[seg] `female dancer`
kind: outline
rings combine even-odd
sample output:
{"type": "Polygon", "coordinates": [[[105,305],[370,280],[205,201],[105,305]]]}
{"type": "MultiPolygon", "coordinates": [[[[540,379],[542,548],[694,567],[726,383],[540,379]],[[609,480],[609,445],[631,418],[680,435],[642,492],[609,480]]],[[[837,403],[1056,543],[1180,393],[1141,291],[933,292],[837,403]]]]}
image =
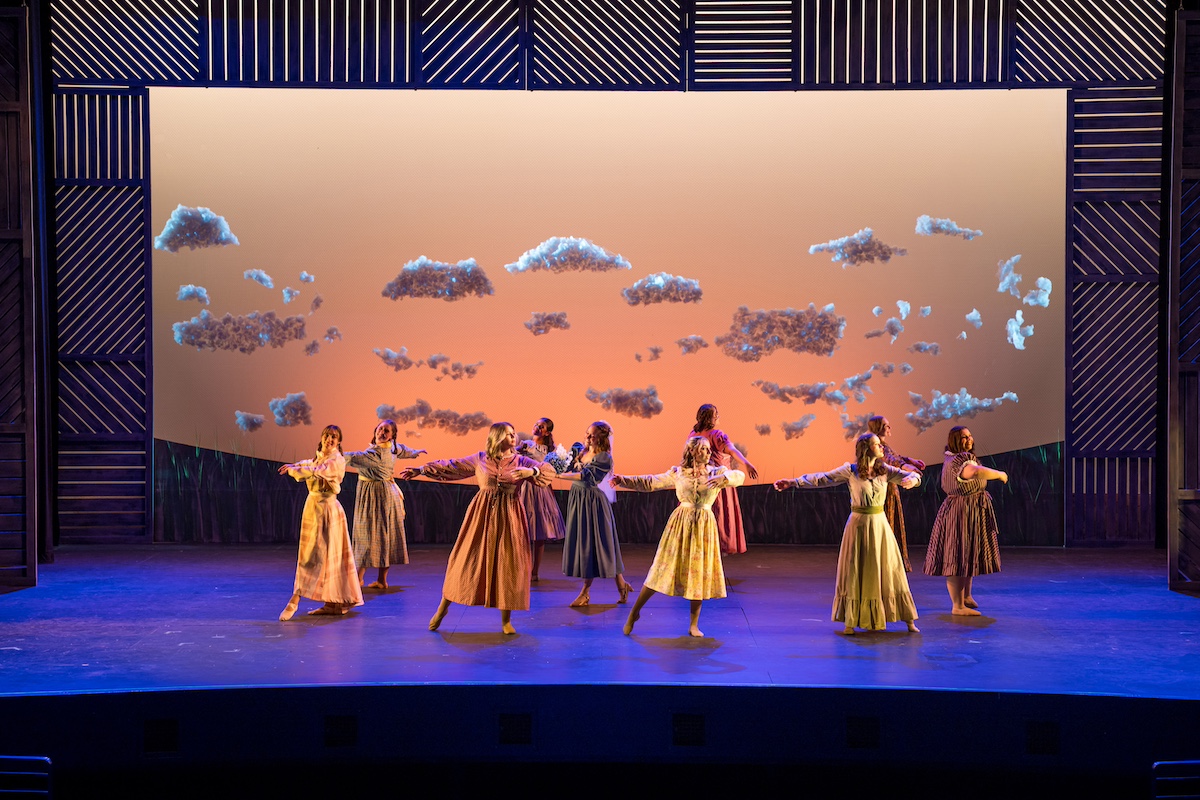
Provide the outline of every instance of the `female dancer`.
{"type": "MultiPolygon", "coordinates": [[[[541,486],[533,482],[524,482],[521,487],[521,499],[525,509],[532,552],[532,582],[538,582],[539,569],[547,540],[561,540],[565,535],[563,519],[552,489],[548,486],[541,486]]],[[[553,435],[554,423],[548,418],[540,418],[533,428],[533,440],[524,440],[517,448],[519,453],[539,462],[545,461],[546,456],[555,450],[553,435]]]]}
{"type": "Polygon", "coordinates": [[[395,421],[386,419],[379,422],[374,431],[371,448],[345,454],[347,466],[358,471],[352,539],[360,586],[364,580],[367,567],[377,567],[377,580],[364,588],[383,591],[388,588],[387,576],[391,565],[409,563],[403,522],[405,515],[403,496],[393,477],[394,462],[399,459],[414,458],[427,451],[411,449],[396,441],[398,430],[395,421]]]}
{"type": "Polygon", "coordinates": [[[624,627],[625,635],[631,634],[642,608],[655,592],[684,597],[690,601],[689,635],[702,638],[698,623],[703,599],[726,597],[726,591],[715,518],[711,506],[722,488],[743,484],[744,472],[708,465],[711,453],[708,439],[694,436],[688,440],[679,466],[659,475],[637,476],[612,476],[614,486],[645,492],[674,486],[680,504],[672,514],[662,535],[653,563],[624,627]]]}
{"type": "Polygon", "coordinates": [[[511,623],[511,610],[528,610],[530,599],[530,560],[525,516],[518,495],[518,483],[530,479],[547,486],[555,473],[550,466],[533,461],[515,452],[516,435],[511,424],[498,421],[491,426],[484,451],[459,459],[430,462],[420,467],[406,469],[401,474],[402,480],[421,475],[439,481],[451,481],[475,476],[480,488],[468,508],[456,542],[449,557],[442,599],[428,626],[431,631],[437,631],[452,602],[500,609],[503,634],[516,633],[511,623]]]}
{"type": "Polygon", "coordinates": [[[857,437],[855,449],[856,464],[847,463],[832,471],[804,475],[796,479],[776,481],[774,485],[778,492],[793,486],[800,488],[817,488],[843,483],[850,485],[851,513],[845,526],[839,556],[832,620],[844,622],[844,635],[853,635],[858,627],[870,630],[884,630],[887,622],[905,621],[910,632],[920,632],[914,621],[918,618],[897,544],[884,514],[884,503],[888,485],[894,483],[908,489],[920,484],[920,475],[884,464],[882,446],[875,434],[865,433],[857,437]]]}
{"type": "Polygon", "coordinates": [[[345,460],[341,451],[342,434],[339,427],[331,425],[323,429],[316,458],[281,466],[279,472],[307,482],[309,493],[302,515],[297,566],[293,594],[279,617],[280,621],[288,621],[294,615],[302,596],[325,604],[308,612],[312,615],[345,615],[350,607],[363,604],[361,589],[354,566],[353,552],[344,511],[337,498],[345,472],[345,460]]]}
{"type": "Polygon", "coordinates": [[[579,471],[561,473],[559,477],[573,481],[569,494],[562,568],[564,575],[585,579],[581,591],[570,607],[584,607],[590,603],[590,587],[595,577],[614,577],[621,604],[625,602],[632,587],[623,577],[624,568],[611,507],[611,487],[603,481],[612,470],[611,440],[612,428],[606,421],[596,421],[588,428],[585,438],[586,449],[579,459],[579,471]]]}
{"type": "MultiPolygon", "coordinates": [[[[710,404],[703,404],[697,411],[695,424],[689,436],[702,436],[708,440],[711,448],[710,465],[729,468],[734,460],[742,464],[751,479],[757,479],[758,471],[733,444],[725,433],[715,427],[719,419],[717,408],[710,404]]],[[[740,504],[735,488],[731,485],[722,490],[713,505],[722,554],[738,554],[746,552],[746,544],[740,504]]]]}
{"type": "MultiPolygon", "coordinates": [[[[884,505],[885,516],[896,538],[906,572],[912,572],[908,554],[904,519],[898,486],[889,484],[884,505]]],[[[885,464],[903,469],[920,472],[925,468],[925,462],[897,454],[887,443],[887,438],[891,432],[890,422],[884,416],[873,416],[868,421],[868,431],[876,435],[883,447],[885,464]]]]}
{"type": "Polygon", "coordinates": [[[965,426],[955,426],[949,432],[942,474],[942,487],[947,495],[935,519],[927,550],[924,571],[926,575],[946,577],[947,589],[952,602],[952,615],[979,616],[978,606],[972,595],[972,580],[975,575],[999,572],[998,529],[991,498],[985,488],[988,480],[1008,481],[1007,473],[979,465],[975,458],[973,436],[965,426]]]}

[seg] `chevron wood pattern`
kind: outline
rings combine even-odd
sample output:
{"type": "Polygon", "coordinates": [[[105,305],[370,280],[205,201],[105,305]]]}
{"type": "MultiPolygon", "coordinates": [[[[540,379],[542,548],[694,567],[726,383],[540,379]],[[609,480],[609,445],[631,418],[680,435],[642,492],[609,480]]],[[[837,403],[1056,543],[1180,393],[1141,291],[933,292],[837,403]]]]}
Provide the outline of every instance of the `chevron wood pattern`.
{"type": "Polygon", "coordinates": [[[204,53],[208,56],[200,71],[212,82],[239,85],[380,86],[405,86],[409,81],[408,57],[409,41],[408,0],[243,0],[234,4],[223,0],[205,0],[203,9],[204,53]]]}
{"type": "Polygon", "coordinates": [[[416,23],[418,84],[429,88],[525,88],[525,74],[523,65],[521,3],[516,0],[419,0],[419,16],[416,23]]]}
{"type": "Polygon", "coordinates": [[[539,0],[532,7],[532,64],[531,81],[533,88],[572,88],[675,89],[683,87],[683,17],[679,0],[643,0],[639,3],[626,3],[615,0],[601,0],[590,5],[560,0],[539,0]]]}
{"type": "Polygon", "coordinates": [[[1144,283],[1132,284],[1096,282],[1076,285],[1074,293],[1069,356],[1073,379],[1070,391],[1070,428],[1073,439],[1073,455],[1089,455],[1152,454],[1154,448],[1157,390],[1157,285],[1144,283]]]}
{"type": "Polygon", "coordinates": [[[199,9],[197,0],[56,0],[50,3],[52,75],[57,82],[88,83],[107,83],[127,81],[164,84],[195,81],[198,77],[199,27],[199,9]]]}
{"type": "Polygon", "coordinates": [[[1116,83],[1127,81],[1159,81],[1163,80],[1166,24],[1166,2],[1161,0],[1022,0],[1013,4],[1014,21],[1013,44],[1013,79],[1019,83],[1055,84],[1116,83]]]}

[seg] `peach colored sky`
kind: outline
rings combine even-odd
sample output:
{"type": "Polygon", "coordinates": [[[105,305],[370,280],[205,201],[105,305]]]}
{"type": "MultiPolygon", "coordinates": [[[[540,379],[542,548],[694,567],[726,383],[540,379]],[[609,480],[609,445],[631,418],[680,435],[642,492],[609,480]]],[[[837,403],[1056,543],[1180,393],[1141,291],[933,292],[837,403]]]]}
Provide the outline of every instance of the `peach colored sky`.
{"type": "MultiPolygon", "coordinates": [[[[920,435],[904,420],[912,393],[966,389],[979,398],[1015,391],[1021,401],[968,421],[984,453],[1059,441],[1063,438],[1065,93],[1057,91],[667,93],[445,92],[154,88],[151,93],[154,234],[178,204],[205,206],[226,217],[241,246],[154,254],[155,435],[166,440],[269,458],[290,459],[309,456],[322,424],[339,423],[353,447],[366,445],[380,403],[404,407],[423,397],[436,408],[485,413],[528,431],[539,416],[551,416],[567,445],[598,417],[613,422],[618,472],[660,471],[675,463],[698,404],[711,401],[721,409],[723,427],[769,479],[830,467],[850,457],[837,407],[773,401],[751,384],[757,379],[793,384],[843,380],[878,361],[913,364],[911,375],[874,376],[866,403],[848,402],[847,414],[882,413],[892,418],[896,450],[928,460],[939,458],[951,421],[920,435]],[[674,340],[695,333],[710,341],[728,330],[735,308],[801,308],[834,304],[848,324],[832,358],[778,351],[756,363],[735,362],[714,347],[683,357],[674,340]],[[305,313],[315,292],[325,304],[307,320],[310,341],[335,324],[345,336],[309,358],[297,342],[248,354],[184,349],[173,342],[170,323],[197,315],[202,306],[174,299],[180,284],[206,286],[214,313],[305,313]],[[445,263],[474,257],[495,284],[494,296],[456,301],[381,297],[382,286],[420,254],[445,263]],[[632,262],[631,272],[509,275],[502,267],[551,236],[584,236],[632,262]],[[659,270],[699,280],[705,295],[700,304],[628,307],[620,290],[659,270]],[[865,227],[909,255],[845,269],[807,248],[865,227]],[[650,420],[620,416],[588,402],[585,390],[656,386],[666,409],[650,420]],[[371,350],[405,346],[414,360],[442,352],[455,362],[485,362],[473,380],[440,380],[426,367],[394,373],[371,350]],[[1019,253],[1024,292],[1042,275],[1055,282],[1050,308],[1032,307],[996,290],[996,263],[1019,253]],[[304,390],[313,408],[313,427],[279,428],[270,421],[269,399],[304,390]],[[919,214],[950,218],[985,235],[972,241],[913,233],[919,214]],[[534,311],[568,311],[572,329],[534,337],[522,325],[534,311]],[[895,312],[901,298],[914,308],[898,341],[862,336],[895,312]],[[1019,307],[1036,330],[1021,353],[1005,341],[1004,323],[1019,307]],[[264,429],[245,435],[234,424],[234,409],[268,415],[264,429]],[[785,441],[780,425],[811,412],[817,417],[802,437],[785,441]],[[262,268],[276,280],[273,291],[241,278],[250,268],[262,268]],[[916,340],[941,344],[937,357],[906,351],[916,340]],[[975,306],[985,325],[977,332],[963,318],[975,306]],[[281,301],[285,284],[303,292],[290,306],[281,301]],[[648,362],[650,345],[663,347],[662,358],[648,362]],[[299,283],[301,269],[317,276],[314,284],[299,283]],[[770,436],[756,434],[755,424],[771,424],[770,436]]],[[[480,449],[485,431],[459,437],[435,431],[400,437],[441,459],[480,449]]]]}

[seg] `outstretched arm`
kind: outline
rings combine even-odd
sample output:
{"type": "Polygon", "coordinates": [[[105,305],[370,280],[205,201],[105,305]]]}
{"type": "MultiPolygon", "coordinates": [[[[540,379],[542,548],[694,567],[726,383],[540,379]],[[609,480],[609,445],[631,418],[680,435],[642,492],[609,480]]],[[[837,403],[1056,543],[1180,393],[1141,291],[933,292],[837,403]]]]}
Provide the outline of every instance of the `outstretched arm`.
{"type": "Polygon", "coordinates": [[[1004,483],[1008,483],[1008,476],[1006,472],[982,466],[976,463],[969,463],[963,469],[960,475],[963,480],[971,480],[977,478],[981,478],[986,481],[994,480],[998,480],[1004,483]]]}

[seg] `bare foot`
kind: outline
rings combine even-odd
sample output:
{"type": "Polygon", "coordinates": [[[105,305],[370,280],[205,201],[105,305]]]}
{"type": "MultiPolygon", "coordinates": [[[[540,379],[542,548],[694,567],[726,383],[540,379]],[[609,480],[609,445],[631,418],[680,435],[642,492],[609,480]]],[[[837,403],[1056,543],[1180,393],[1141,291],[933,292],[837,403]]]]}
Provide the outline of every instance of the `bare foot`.
{"type": "Polygon", "coordinates": [[[533,574],[531,577],[531,583],[536,583],[540,580],[537,574],[533,574]]]}
{"type": "Polygon", "coordinates": [[[317,616],[324,615],[333,615],[337,616],[344,615],[348,612],[348,607],[330,603],[327,603],[322,606],[309,611],[307,615],[313,615],[317,616]]]}
{"type": "Polygon", "coordinates": [[[364,588],[369,590],[382,591],[386,591],[389,587],[387,583],[379,581],[375,581],[365,586],[364,588]]]}
{"type": "Polygon", "coordinates": [[[964,601],[964,605],[968,608],[973,609],[978,609],[978,604],[973,597],[967,597],[964,601]]]}
{"type": "Polygon", "coordinates": [[[843,631],[843,635],[850,636],[855,635],[856,632],[854,626],[846,625],[843,631]]]}
{"type": "Polygon", "coordinates": [[[629,594],[633,589],[632,585],[625,581],[619,588],[619,603],[622,604],[626,603],[628,598],[629,594]]]}
{"type": "Polygon", "coordinates": [[[960,609],[956,608],[952,610],[952,615],[963,616],[981,616],[981,612],[973,608],[964,607],[960,609]]]}
{"type": "Polygon", "coordinates": [[[513,635],[517,633],[510,621],[502,623],[502,633],[505,635],[513,635]]]}
{"type": "Polygon", "coordinates": [[[570,604],[570,607],[585,607],[589,605],[590,601],[589,591],[585,588],[580,593],[570,604]]]}
{"type": "Polygon", "coordinates": [[[689,635],[693,637],[698,637],[702,638],[704,635],[696,625],[689,626],[689,635]]]}
{"type": "Polygon", "coordinates": [[[428,629],[431,631],[437,631],[447,612],[439,609],[439,611],[435,613],[428,623],[428,629]]]}
{"type": "Polygon", "coordinates": [[[912,621],[906,622],[909,633],[919,633],[920,631],[916,624],[912,621]]]}
{"type": "Polygon", "coordinates": [[[299,595],[293,595],[279,616],[279,621],[288,621],[293,617],[298,607],[299,595]]]}
{"type": "Polygon", "coordinates": [[[635,624],[640,618],[640,613],[632,609],[623,628],[623,633],[628,636],[632,633],[635,624]]]}

